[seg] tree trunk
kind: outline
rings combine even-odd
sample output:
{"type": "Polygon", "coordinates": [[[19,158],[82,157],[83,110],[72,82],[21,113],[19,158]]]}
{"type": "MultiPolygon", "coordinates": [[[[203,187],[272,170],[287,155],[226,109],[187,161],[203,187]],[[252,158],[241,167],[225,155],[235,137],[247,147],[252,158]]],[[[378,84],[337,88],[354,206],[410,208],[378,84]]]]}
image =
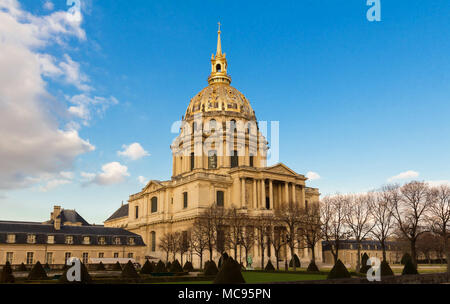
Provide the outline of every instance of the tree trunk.
{"type": "Polygon", "coordinates": [[[264,269],[264,246],[261,246],[261,268],[264,269]]]}
{"type": "Polygon", "coordinates": [[[418,266],[417,263],[417,259],[416,244],[416,240],[411,240],[410,242],[412,261],[414,265],[416,268],[416,270],[418,266]]]}
{"type": "Polygon", "coordinates": [[[382,253],[383,261],[387,261],[386,254],[386,247],[385,242],[384,240],[380,242],[381,244],[382,249],[382,253]]]}
{"type": "Polygon", "coordinates": [[[444,235],[444,254],[446,259],[447,265],[447,272],[450,276],[450,252],[448,244],[448,239],[446,235],[444,235]]]}
{"type": "Polygon", "coordinates": [[[234,260],[237,261],[237,250],[238,246],[236,245],[234,249],[234,260]]]}
{"type": "Polygon", "coordinates": [[[358,241],[357,246],[357,255],[356,268],[356,272],[359,273],[361,268],[361,250],[360,241],[358,241]]]}
{"type": "Polygon", "coordinates": [[[296,263],[294,257],[295,253],[294,250],[294,246],[290,246],[291,254],[291,259],[293,262],[293,270],[296,271],[296,263]]]}
{"type": "Polygon", "coordinates": [[[276,265],[278,271],[279,269],[279,252],[277,252],[275,253],[276,259],[276,265]]]}
{"type": "Polygon", "coordinates": [[[181,258],[180,256],[181,263],[181,267],[183,267],[183,253],[180,253],[181,258]]]}
{"type": "Polygon", "coordinates": [[[213,255],[213,250],[212,246],[209,247],[210,261],[214,260],[213,259],[212,257],[213,255]]]}
{"type": "Polygon", "coordinates": [[[200,257],[199,255],[200,263],[200,267],[199,268],[200,270],[203,269],[203,254],[204,253],[200,252],[200,257]]]}
{"type": "Polygon", "coordinates": [[[311,249],[312,260],[311,261],[315,263],[315,246],[312,246],[311,249]]]}

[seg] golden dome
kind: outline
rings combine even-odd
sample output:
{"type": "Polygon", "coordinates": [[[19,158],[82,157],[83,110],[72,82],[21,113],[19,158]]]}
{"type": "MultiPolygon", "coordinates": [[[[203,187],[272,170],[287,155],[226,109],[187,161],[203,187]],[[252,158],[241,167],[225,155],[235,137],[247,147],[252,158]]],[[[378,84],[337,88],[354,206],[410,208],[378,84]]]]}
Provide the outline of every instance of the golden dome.
{"type": "Polygon", "coordinates": [[[186,112],[185,118],[187,119],[193,116],[193,115],[202,113],[204,114],[214,112],[236,116],[240,116],[249,120],[254,120],[255,118],[254,112],[248,100],[243,94],[233,87],[225,83],[217,83],[208,86],[201,91],[193,98],[191,100],[186,112]]]}

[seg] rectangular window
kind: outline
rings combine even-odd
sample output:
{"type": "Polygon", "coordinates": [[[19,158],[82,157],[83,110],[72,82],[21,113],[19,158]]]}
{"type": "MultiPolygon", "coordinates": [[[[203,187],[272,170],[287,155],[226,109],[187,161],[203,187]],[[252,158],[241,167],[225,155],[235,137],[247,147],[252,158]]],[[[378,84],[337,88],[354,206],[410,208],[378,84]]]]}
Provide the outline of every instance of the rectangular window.
{"type": "Polygon", "coordinates": [[[214,150],[208,152],[208,168],[211,169],[216,169],[217,167],[217,152],[214,150]]]}
{"type": "Polygon", "coordinates": [[[231,157],[231,168],[235,168],[238,167],[239,163],[238,158],[238,153],[235,149],[233,152],[233,155],[231,157]]]}
{"type": "Polygon", "coordinates": [[[132,258],[131,259],[133,258],[133,253],[128,253],[128,258],[132,258]]]}
{"type": "Polygon", "coordinates": [[[46,255],[46,263],[50,264],[49,265],[53,264],[53,253],[51,252],[47,252],[46,255]]]}
{"type": "Polygon", "coordinates": [[[135,206],[135,218],[137,219],[139,216],[139,207],[137,206],[135,206]]]}
{"type": "Polygon", "coordinates": [[[194,170],[195,164],[195,155],[193,151],[190,156],[190,169],[191,171],[194,170]]]}
{"type": "Polygon", "coordinates": [[[224,205],[224,192],[222,191],[217,191],[216,198],[217,207],[218,206],[223,207],[224,205]]]}
{"type": "Polygon", "coordinates": [[[90,244],[90,237],[87,236],[83,238],[83,244],[87,245],[90,244]]]}
{"type": "Polygon", "coordinates": [[[7,252],[6,255],[6,261],[10,263],[11,264],[13,264],[13,256],[14,256],[13,252],[7,252]]]}
{"type": "Polygon", "coordinates": [[[183,208],[187,208],[188,206],[188,194],[189,193],[185,192],[183,194],[183,208]]]}
{"type": "Polygon", "coordinates": [[[105,237],[99,237],[98,243],[100,244],[98,245],[105,245],[106,243],[105,237]]]}
{"type": "Polygon", "coordinates": [[[15,243],[16,235],[14,234],[8,234],[7,239],[7,243],[15,243]]]}
{"type": "Polygon", "coordinates": [[[88,264],[89,260],[88,256],[89,258],[88,252],[87,254],[86,252],[82,254],[82,260],[83,264],[86,264],[84,265],[88,264]]]}
{"type": "Polygon", "coordinates": [[[135,239],[133,238],[129,238],[128,243],[130,245],[135,245],[135,239]]]}
{"type": "Polygon", "coordinates": [[[99,258],[104,258],[104,253],[102,252],[101,251],[98,255],[99,258]]]}
{"type": "Polygon", "coordinates": [[[47,243],[50,244],[54,244],[54,236],[53,235],[49,235],[48,237],[47,235],[47,243]]]}
{"type": "Polygon", "coordinates": [[[251,155],[249,160],[250,162],[250,167],[254,167],[254,156],[251,155]]]}
{"type": "Polygon", "coordinates": [[[68,243],[69,245],[73,244],[73,236],[66,236],[66,241],[65,239],[67,245],[68,243]]]}
{"type": "Polygon", "coordinates": [[[153,197],[151,200],[151,213],[156,213],[157,211],[157,197],[153,197]]]}
{"type": "Polygon", "coordinates": [[[119,258],[119,253],[115,252],[117,253],[114,253],[114,258],[119,258]]]}
{"type": "Polygon", "coordinates": [[[36,241],[36,235],[32,234],[29,234],[27,237],[27,243],[32,244],[34,244],[36,241]]]}
{"type": "Polygon", "coordinates": [[[32,265],[33,264],[33,260],[34,254],[33,252],[27,252],[27,259],[26,261],[28,265],[32,265]]]}
{"type": "Polygon", "coordinates": [[[71,257],[71,253],[70,252],[66,252],[65,255],[65,264],[67,264],[67,262],[71,257]]]}

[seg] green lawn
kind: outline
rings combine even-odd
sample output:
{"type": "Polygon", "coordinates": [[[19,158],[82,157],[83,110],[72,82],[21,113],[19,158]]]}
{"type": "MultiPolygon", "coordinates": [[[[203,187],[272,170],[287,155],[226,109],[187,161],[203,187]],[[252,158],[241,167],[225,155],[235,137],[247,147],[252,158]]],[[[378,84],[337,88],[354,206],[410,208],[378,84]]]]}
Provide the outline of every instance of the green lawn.
{"type": "MultiPolygon", "coordinates": [[[[249,283],[256,283],[279,282],[297,281],[318,280],[322,280],[326,279],[326,275],[322,274],[307,274],[285,273],[278,273],[274,272],[275,273],[254,272],[246,271],[242,273],[246,282],[249,283]]],[[[160,284],[211,284],[211,281],[192,281],[188,282],[171,282],[157,283],[160,284]]]]}

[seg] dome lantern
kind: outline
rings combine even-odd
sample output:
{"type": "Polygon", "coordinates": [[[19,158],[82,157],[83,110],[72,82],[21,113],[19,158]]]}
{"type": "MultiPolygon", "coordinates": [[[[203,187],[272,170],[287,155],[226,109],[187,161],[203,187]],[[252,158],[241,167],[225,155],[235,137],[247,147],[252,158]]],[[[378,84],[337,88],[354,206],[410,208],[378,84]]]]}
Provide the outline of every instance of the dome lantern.
{"type": "Polygon", "coordinates": [[[218,24],[219,26],[218,33],[217,50],[215,55],[213,54],[211,58],[211,73],[208,79],[208,82],[210,85],[218,83],[222,83],[231,84],[231,77],[227,73],[227,65],[226,54],[222,52],[221,42],[221,38],[220,21],[218,24]]]}

